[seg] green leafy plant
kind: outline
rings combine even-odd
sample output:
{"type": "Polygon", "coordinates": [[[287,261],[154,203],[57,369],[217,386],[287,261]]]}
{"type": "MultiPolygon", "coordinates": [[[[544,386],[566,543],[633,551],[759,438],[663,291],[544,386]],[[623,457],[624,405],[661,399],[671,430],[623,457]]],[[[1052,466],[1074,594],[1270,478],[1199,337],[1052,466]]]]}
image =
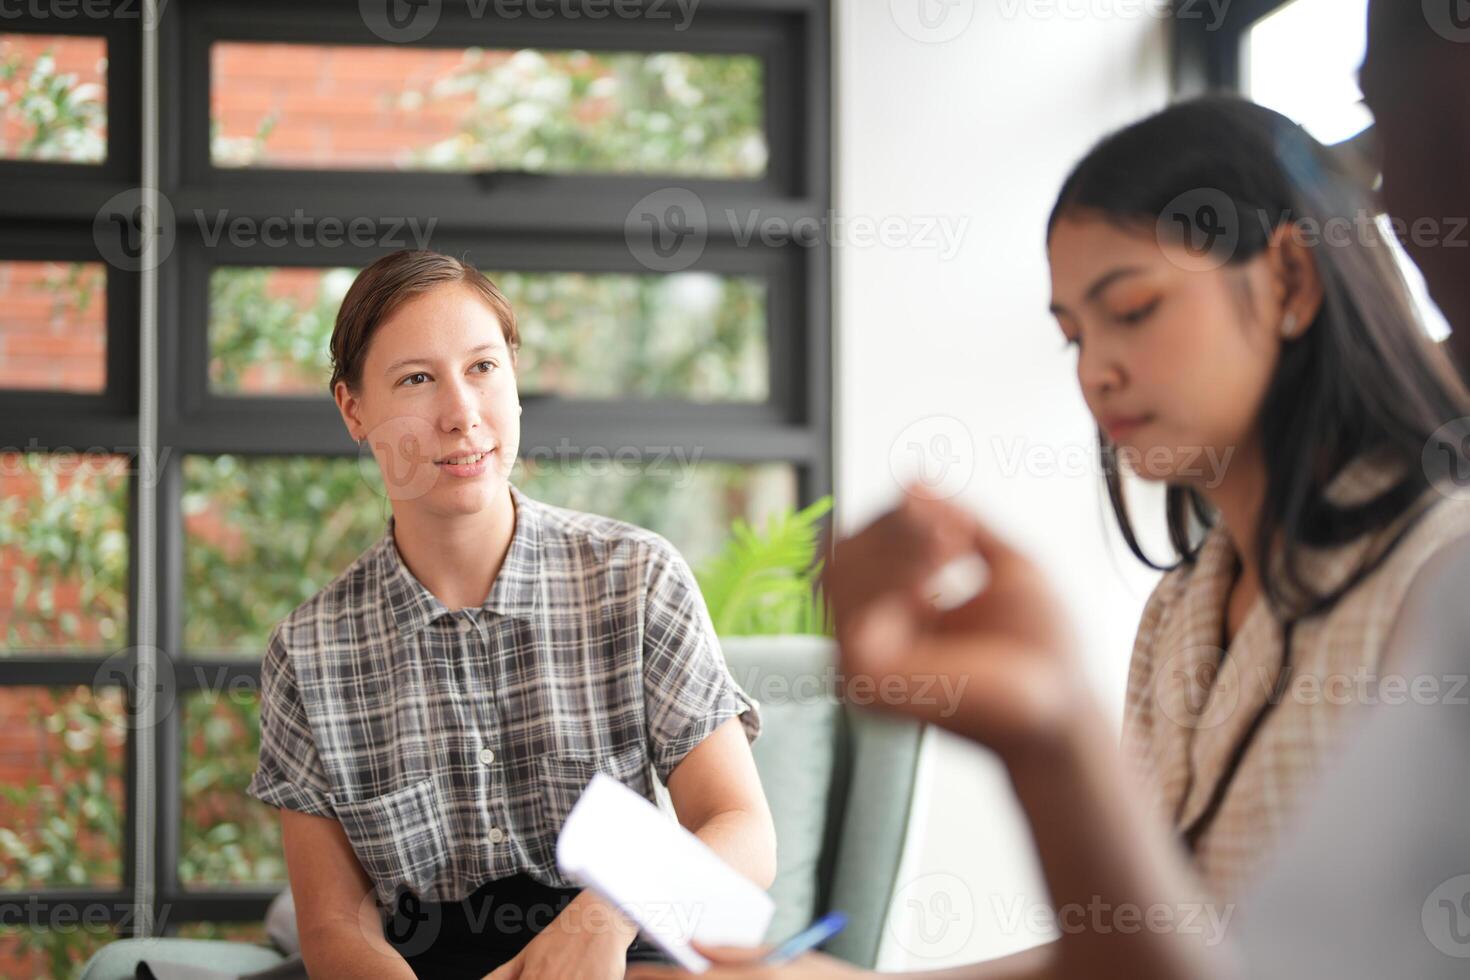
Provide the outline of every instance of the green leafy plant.
{"type": "Polygon", "coordinates": [[[802,510],[787,510],[771,516],[760,532],[740,518],[733,521],[730,536],[722,551],[701,566],[696,575],[718,635],[831,634],[830,615],[817,583],[823,564],[818,555],[821,519],[832,509],[833,499],[827,495],[802,510]]]}

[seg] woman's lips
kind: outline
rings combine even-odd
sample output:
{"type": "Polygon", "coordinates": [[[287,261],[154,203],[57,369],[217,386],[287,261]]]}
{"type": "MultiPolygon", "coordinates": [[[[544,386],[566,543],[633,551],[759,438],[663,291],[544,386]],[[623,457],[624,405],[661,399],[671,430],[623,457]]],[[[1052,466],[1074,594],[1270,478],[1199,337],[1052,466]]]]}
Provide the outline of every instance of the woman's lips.
{"type": "Polygon", "coordinates": [[[455,464],[447,462],[443,462],[436,464],[442,471],[456,477],[474,477],[483,474],[487,469],[495,450],[484,453],[476,462],[465,464],[455,464]]]}
{"type": "Polygon", "coordinates": [[[1103,427],[1110,439],[1115,442],[1135,432],[1141,427],[1152,420],[1152,416],[1119,417],[1113,417],[1103,420],[1103,427]]]}

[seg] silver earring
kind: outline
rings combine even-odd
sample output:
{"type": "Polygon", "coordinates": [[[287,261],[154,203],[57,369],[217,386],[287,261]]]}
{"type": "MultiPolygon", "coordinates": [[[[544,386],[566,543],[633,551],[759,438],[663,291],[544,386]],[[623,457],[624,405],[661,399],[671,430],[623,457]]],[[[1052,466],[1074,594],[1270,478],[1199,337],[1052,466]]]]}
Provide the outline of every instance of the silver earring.
{"type": "Polygon", "coordinates": [[[1281,336],[1286,339],[1291,339],[1295,336],[1298,326],[1298,319],[1295,314],[1290,312],[1285,315],[1281,325],[1281,336]]]}

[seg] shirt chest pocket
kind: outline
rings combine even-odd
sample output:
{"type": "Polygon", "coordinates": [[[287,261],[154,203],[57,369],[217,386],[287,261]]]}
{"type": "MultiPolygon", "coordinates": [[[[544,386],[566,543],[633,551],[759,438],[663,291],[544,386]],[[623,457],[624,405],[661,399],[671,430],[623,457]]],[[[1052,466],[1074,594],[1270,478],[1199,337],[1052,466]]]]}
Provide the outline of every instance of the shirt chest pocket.
{"type": "Polygon", "coordinates": [[[624,749],[607,753],[589,753],[585,755],[551,754],[541,756],[538,760],[539,789],[535,799],[540,809],[540,826],[554,840],[577,800],[595,774],[602,773],[616,779],[646,798],[653,799],[652,785],[646,755],[642,746],[635,744],[624,749]]]}
{"type": "Polygon", "coordinates": [[[336,814],[362,866],[372,880],[385,904],[393,902],[399,889],[406,888],[422,896],[430,891],[446,861],[447,847],[437,792],[432,778],[427,778],[400,789],[361,801],[335,803],[336,814]]]}

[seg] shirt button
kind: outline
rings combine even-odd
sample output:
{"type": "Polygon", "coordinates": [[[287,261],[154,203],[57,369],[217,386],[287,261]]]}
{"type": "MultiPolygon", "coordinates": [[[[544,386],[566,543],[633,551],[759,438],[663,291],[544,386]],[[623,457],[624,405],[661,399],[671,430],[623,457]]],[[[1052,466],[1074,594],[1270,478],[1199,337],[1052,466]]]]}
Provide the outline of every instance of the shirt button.
{"type": "Polygon", "coordinates": [[[501,828],[495,827],[489,831],[488,837],[491,843],[498,844],[503,842],[505,835],[501,828]]]}
{"type": "Polygon", "coordinates": [[[495,758],[495,754],[492,748],[486,747],[481,750],[479,754],[480,761],[485,764],[491,764],[495,758]]]}

